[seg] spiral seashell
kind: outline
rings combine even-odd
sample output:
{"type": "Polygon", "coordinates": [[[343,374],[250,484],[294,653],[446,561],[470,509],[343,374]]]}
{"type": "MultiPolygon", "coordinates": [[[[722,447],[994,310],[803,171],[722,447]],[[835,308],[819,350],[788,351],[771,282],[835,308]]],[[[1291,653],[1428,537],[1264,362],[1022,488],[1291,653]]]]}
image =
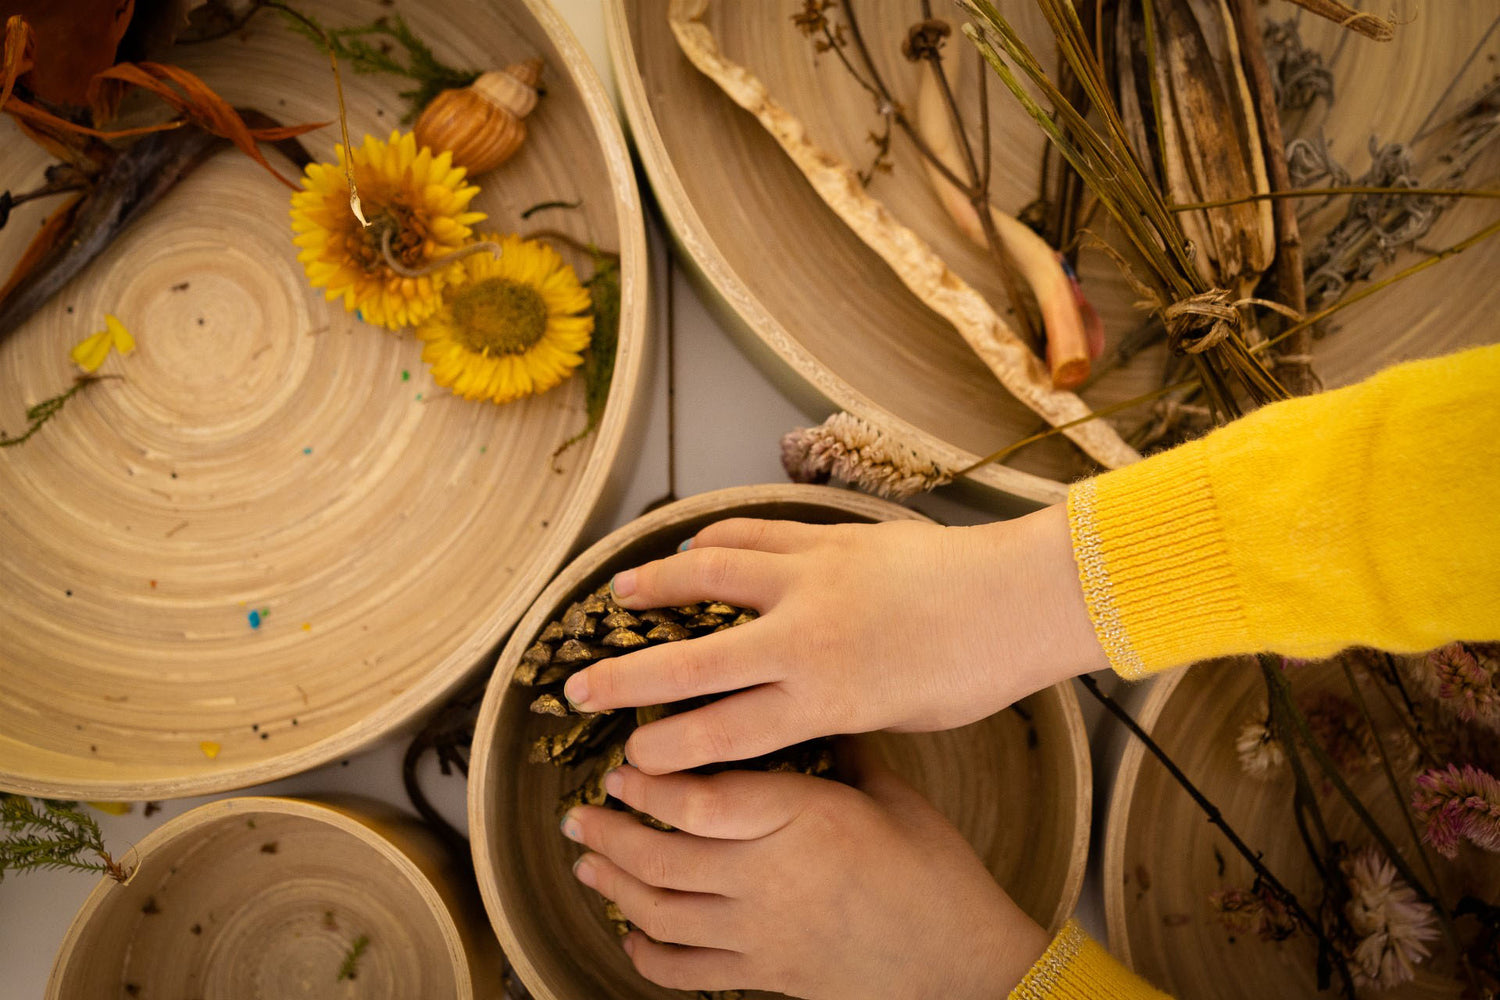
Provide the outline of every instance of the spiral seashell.
{"type": "Polygon", "coordinates": [[[524,119],[535,107],[539,97],[538,85],[544,64],[541,58],[482,74],[469,87],[442,91],[423,111],[413,128],[417,142],[437,152],[451,151],[455,163],[467,168],[472,177],[501,165],[521,147],[527,133],[524,119]]]}

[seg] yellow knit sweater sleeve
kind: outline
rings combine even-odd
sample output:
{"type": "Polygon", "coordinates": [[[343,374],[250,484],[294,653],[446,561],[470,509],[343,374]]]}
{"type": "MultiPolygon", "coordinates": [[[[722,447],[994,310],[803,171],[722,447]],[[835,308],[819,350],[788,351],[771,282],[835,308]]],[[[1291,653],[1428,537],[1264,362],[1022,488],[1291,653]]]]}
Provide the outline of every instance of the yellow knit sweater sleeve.
{"type": "Polygon", "coordinates": [[[1121,965],[1100,946],[1089,938],[1075,921],[1069,921],[1053,940],[1041,958],[1009,995],[1009,1000],[1171,1000],[1168,996],[1154,989],[1121,965]]]}
{"type": "Polygon", "coordinates": [[[1073,486],[1067,501],[1073,546],[1093,623],[1115,669],[1127,679],[1210,657],[1270,651],[1303,658],[1323,658],[1353,644],[1410,653],[1457,640],[1500,640],[1500,349],[1499,345],[1394,367],[1352,387],[1267,406],[1194,442],[1073,486]]]}

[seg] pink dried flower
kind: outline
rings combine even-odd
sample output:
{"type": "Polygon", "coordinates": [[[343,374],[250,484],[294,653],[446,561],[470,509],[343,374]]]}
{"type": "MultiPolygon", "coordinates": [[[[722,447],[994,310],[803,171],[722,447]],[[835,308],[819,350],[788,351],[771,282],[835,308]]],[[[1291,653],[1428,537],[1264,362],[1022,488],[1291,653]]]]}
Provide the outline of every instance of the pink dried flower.
{"type": "Polygon", "coordinates": [[[1236,750],[1242,770],[1247,774],[1259,780],[1270,780],[1286,762],[1283,747],[1270,730],[1269,721],[1263,712],[1245,723],[1236,740],[1236,750]]]}
{"type": "Polygon", "coordinates": [[[1431,671],[1436,684],[1438,696],[1450,705],[1462,721],[1472,721],[1477,717],[1486,722],[1493,722],[1500,718],[1500,695],[1495,686],[1495,664],[1483,662],[1461,643],[1455,643],[1426,654],[1426,668],[1431,671]]]}
{"type": "Polygon", "coordinates": [[[1232,888],[1216,890],[1210,893],[1209,900],[1219,922],[1233,934],[1256,932],[1263,941],[1281,941],[1290,937],[1298,929],[1295,920],[1283,903],[1263,887],[1256,886],[1249,889],[1232,888]]]}
{"type": "Polygon", "coordinates": [[[1354,702],[1330,692],[1322,692],[1302,707],[1309,728],[1318,742],[1342,772],[1349,774],[1358,773],[1378,760],[1378,750],[1374,743],[1372,734],[1354,702]]]}
{"type": "Polygon", "coordinates": [[[1372,846],[1356,851],[1342,866],[1352,895],[1345,908],[1346,917],[1359,940],[1350,958],[1357,985],[1370,985],[1379,989],[1388,989],[1414,978],[1414,967],[1431,954],[1426,943],[1438,936],[1435,913],[1398,874],[1389,860],[1372,846]]]}
{"type": "Polygon", "coordinates": [[[1467,764],[1462,767],[1450,764],[1446,769],[1433,768],[1418,775],[1412,798],[1412,807],[1419,821],[1427,824],[1422,838],[1447,858],[1455,858],[1461,840],[1467,840],[1488,851],[1500,853],[1500,781],[1484,770],[1467,764]]]}
{"type": "Polygon", "coordinates": [[[792,481],[802,483],[820,483],[837,478],[868,492],[893,499],[904,499],[952,481],[951,473],[933,461],[892,439],[863,420],[845,412],[837,412],[818,427],[797,429],[784,435],[781,442],[782,464],[792,481]]]}

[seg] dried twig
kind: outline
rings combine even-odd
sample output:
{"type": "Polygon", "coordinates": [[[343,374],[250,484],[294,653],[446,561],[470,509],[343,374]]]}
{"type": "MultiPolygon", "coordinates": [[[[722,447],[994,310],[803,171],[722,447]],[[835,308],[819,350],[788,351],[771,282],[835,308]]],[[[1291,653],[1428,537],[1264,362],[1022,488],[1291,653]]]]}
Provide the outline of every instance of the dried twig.
{"type": "Polygon", "coordinates": [[[1389,41],[1394,37],[1395,25],[1389,20],[1370,13],[1360,11],[1339,0],[1289,0],[1312,13],[1326,18],[1376,41],[1389,41]]]}

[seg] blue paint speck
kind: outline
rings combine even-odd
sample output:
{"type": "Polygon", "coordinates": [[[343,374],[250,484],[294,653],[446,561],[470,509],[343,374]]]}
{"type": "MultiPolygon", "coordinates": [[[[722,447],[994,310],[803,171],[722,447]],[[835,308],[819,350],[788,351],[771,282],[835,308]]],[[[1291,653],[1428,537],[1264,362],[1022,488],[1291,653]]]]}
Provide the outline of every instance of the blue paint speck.
{"type": "Polygon", "coordinates": [[[258,629],[262,621],[262,613],[258,610],[250,610],[247,617],[249,625],[252,629],[258,629]]]}
{"type": "Polygon", "coordinates": [[[301,452],[305,455],[309,455],[313,452],[311,447],[305,447],[301,452]]]}

